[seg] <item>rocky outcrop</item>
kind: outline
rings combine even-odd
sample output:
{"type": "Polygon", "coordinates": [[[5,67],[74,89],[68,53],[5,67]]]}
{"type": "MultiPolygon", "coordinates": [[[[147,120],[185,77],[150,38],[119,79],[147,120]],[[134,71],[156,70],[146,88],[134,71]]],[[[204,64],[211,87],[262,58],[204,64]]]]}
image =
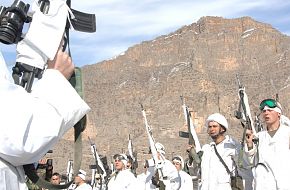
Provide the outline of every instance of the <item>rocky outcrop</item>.
{"type": "MultiPolygon", "coordinates": [[[[289,86],[290,66],[289,54],[290,38],[267,24],[258,22],[248,17],[233,19],[226,19],[219,17],[203,17],[197,22],[181,28],[176,31],[149,41],[143,42],[130,48],[123,54],[114,59],[83,67],[84,97],[92,109],[88,116],[88,129],[84,136],[85,142],[90,135],[94,140],[100,154],[107,155],[109,159],[113,154],[127,151],[128,134],[131,134],[135,149],[138,153],[140,164],[148,155],[148,142],[141,113],[140,102],[145,107],[148,121],[152,128],[155,140],[164,144],[169,158],[173,155],[178,154],[185,156],[185,151],[187,140],[178,136],[178,130],[186,130],[180,99],[181,94],[185,97],[185,101],[195,114],[194,119],[198,129],[200,140],[202,144],[209,141],[204,126],[204,121],[208,115],[214,112],[220,112],[226,116],[230,124],[229,134],[239,139],[241,138],[242,130],[238,120],[233,115],[238,106],[238,87],[236,77],[237,73],[241,82],[246,88],[252,113],[258,113],[258,104],[263,98],[274,97],[278,92],[285,114],[289,113],[289,96],[290,90],[289,86]]],[[[86,170],[90,160],[89,144],[84,142],[84,161],[83,166],[86,170]]],[[[66,164],[59,164],[61,172],[66,164]]],[[[59,148],[68,141],[62,140],[59,148]]],[[[54,154],[60,154],[57,149],[54,154]]]]}

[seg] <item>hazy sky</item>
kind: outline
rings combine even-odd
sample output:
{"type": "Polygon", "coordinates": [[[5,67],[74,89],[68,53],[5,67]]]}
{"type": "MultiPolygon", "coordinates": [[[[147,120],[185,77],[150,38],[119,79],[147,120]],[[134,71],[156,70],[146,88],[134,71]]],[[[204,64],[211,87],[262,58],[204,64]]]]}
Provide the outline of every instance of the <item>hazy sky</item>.
{"type": "MultiPolygon", "coordinates": [[[[275,28],[285,34],[290,35],[290,1],[282,0],[144,0],[140,1],[132,0],[72,0],[72,8],[84,12],[95,14],[97,21],[97,31],[94,33],[84,33],[71,31],[70,45],[73,59],[75,65],[80,66],[96,63],[105,60],[113,58],[124,52],[130,47],[143,41],[152,40],[159,36],[168,34],[185,25],[189,25],[197,21],[203,16],[221,16],[225,18],[236,18],[244,16],[249,16],[258,21],[270,24],[275,28]]],[[[1,50],[7,62],[14,65],[15,59],[15,45],[0,45],[1,50]]],[[[7,0],[1,0],[2,5],[7,7],[11,5],[13,1],[7,0]]],[[[26,0],[25,3],[31,3],[31,0],[26,0]]]]}

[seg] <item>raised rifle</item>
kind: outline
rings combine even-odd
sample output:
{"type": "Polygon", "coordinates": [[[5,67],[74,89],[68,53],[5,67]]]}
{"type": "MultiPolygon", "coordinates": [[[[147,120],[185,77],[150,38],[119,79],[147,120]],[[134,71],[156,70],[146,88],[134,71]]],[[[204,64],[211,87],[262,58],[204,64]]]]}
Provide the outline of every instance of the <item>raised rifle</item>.
{"type": "Polygon", "coordinates": [[[137,155],[136,154],[133,150],[133,144],[129,133],[128,140],[128,152],[132,159],[131,168],[132,172],[136,175],[136,170],[138,167],[137,155]]]}
{"type": "Polygon", "coordinates": [[[92,169],[92,173],[91,186],[94,187],[97,185],[96,178],[96,174],[99,174],[100,176],[100,185],[99,189],[101,190],[106,176],[106,172],[104,168],[104,166],[97,152],[96,146],[91,140],[89,136],[88,138],[90,143],[91,149],[91,151],[93,155],[95,161],[95,165],[90,165],[90,169],[92,169]]]}
{"type": "MultiPolygon", "coordinates": [[[[246,134],[246,130],[248,129],[253,131],[254,136],[256,136],[256,130],[254,124],[252,120],[249,103],[248,101],[248,97],[245,91],[245,87],[242,85],[241,84],[238,75],[236,75],[237,80],[239,89],[238,91],[239,95],[239,100],[240,98],[238,110],[234,112],[236,118],[240,120],[241,124],[243,127],[244,128],[243,133],[241,144],[241,146],[239,154],[239,158],[238,163],[240,167],[243,167],[243,154],[245,143],[246,134]]],[[[255,139],[254,137],[253,142],[256,143],[257,141],[256,137],[255,139]]]]}
{"type": "Polygon", "coordinates": [[[159,184],[160,185],[159,189],[161,190],[165,189],[166,185],[164,182],[163,177],[164,177],[162,169],[163,169],[164,161],[165,159],[163,155],[161,154],[160,153],[160,158],[159,160],[157,150],[155,146],[155,141],[152,134],[152,130],[149,124],[148,123],[145,110],[144,109],[142,103],[141,106],[142,114],[144,119],[145,127],[149,142],[150,150],[152,157],[154,161],[154,165],[157,170],[158,174],[159,184]]]}
{"type": "Polygon", "coordinates": [[[179,131],[179,136],[184,138],[188,138],[188,144],[192,146],[196,150],[190,154],[189,155],[190,158],[189,159],[191,163],[190,163],[191,165],[194,159],[197,164],[200,164],[201,160],[198,154],[201,150],[201,146],[198,138],[196,133],[194,124],[192,120],[191,114],[188,108],[185,103],[183,96],[180,96],[182,104],[183,111],[186,123],[188,130],[188,132],[179,131]]]}

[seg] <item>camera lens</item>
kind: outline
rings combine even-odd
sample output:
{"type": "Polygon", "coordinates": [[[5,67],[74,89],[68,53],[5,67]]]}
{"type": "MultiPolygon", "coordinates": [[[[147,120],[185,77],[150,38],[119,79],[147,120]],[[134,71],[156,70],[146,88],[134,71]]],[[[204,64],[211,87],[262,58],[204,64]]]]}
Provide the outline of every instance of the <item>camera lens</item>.
{"type": "Polygon", "coordinates": [[[17,0],[15,0],[11,7],[5,8],[1,8],[0,10],[1,12],[0,17],[0,41],[5,44],[11,44],[16,43],[20,40],[22,32],[23,25],[27,20],[27,13],[29,8],[29,4],[25,4],[24,2],[17,0]]]}

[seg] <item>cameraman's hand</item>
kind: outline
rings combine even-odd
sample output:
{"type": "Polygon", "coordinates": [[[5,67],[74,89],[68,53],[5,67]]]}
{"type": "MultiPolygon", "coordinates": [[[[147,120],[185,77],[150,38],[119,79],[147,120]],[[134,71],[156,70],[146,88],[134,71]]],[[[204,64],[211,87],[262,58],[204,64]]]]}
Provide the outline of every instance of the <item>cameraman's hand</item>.
{"type": "Polygon", "coordinates": [[[39,164],[45,165],[47,161],[47,159],[43,158],[39,160],[38,163],[39,164]]]}
{"type": "Polygon", "coordinates": [[[64,52],[60,49],[59,49],[54,59],[55,60],[49,60],[47,64],[48,64],[48,69],[55,69],[61,72],[65,78],[69,79],[73,73],[74,71],[74,64],[73,64],[70,56],[65,52],[64,52]]]}

